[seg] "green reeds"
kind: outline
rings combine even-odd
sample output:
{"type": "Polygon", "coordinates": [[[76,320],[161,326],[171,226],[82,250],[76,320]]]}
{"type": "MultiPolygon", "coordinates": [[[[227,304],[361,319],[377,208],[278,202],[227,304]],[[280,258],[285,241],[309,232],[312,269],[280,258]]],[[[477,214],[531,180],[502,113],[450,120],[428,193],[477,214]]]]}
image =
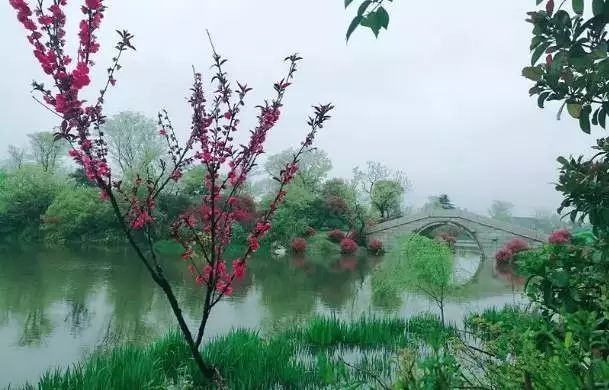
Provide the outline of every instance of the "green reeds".
{"type": "MultiPolygon", "coordinates": [[[[435,340],[446,336],[448,331],[442,328],[437,318],[429,314],[408,319],[391,318],[363,317],[353,321],[347,321],[332,317],[316,317],[299,326],[265,337],[253,330],[235,330],[207,342],[202,349],[203,358],[218,371],[222,384],[232,389],[273,388],[318,388],[330,386],[345,388],[354,384],[371,384],[379,378],[390,378],[395,370],[394,364],[399,350],[416,341],[423,340],[435,340]]],[[[40,380],[37,387],[42,390],[119,389],[143,389],[180,388],[187,382],[198,388],[213,388],[217,385],[204,382],[192,360],[189,350],[178,332],[172,332],[163,338],[147,347],[125,346],[94,354],[84,361],[65,370],[48,371],[40,380]]]]}

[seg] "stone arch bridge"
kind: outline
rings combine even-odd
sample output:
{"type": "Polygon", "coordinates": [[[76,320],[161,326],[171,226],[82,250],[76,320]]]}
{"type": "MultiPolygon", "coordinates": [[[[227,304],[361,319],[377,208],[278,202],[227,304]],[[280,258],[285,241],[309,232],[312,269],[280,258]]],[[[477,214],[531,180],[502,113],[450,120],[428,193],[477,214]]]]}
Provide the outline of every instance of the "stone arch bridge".
{"type": "Polygon", "coordinates": [[[384,242],[390,248],[394,237],[410,233],[422,233],[441,226],[451,226],[461,229],[470,236],[482,253],[483,259],[494,258],[496,251],[508,241],[514,238],[520,238],[526,241],[532,246],[536,246],[546,241],[547,234],[513,224],[478,215],[467,211],[452,209],[454,210],[437,210],[399,218],[383,222],[367,229],[366,233],[370,239],[378,239],[384,242]]]}

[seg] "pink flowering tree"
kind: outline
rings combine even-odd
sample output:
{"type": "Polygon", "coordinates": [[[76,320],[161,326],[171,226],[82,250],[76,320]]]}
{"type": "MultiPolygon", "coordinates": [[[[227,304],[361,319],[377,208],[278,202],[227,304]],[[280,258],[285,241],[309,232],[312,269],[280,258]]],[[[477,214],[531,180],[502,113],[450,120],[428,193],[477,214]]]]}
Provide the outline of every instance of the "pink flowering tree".
{"type": "Polygon", "coordinates": [[[235,144],[235,138],[240,122],[240,114],[250,88],[244,84],[230,82],[222,66],[226,62],[213,48],[213,92],[209,96],[205,93],[202,73],[193,72],[193,83],[188,101],[192,111],[190,131],[185,143],[180,143],[167,113],[161,112],[158,118],[159,134],[166,142],[169,157],[161,165],[161,173],[157,176],[139,174],[133,184],[127,185],[113,175],[108,162],[108,146],[102,129],[105,119],[103,108],[107,92],[116,82],[117,72],[121,69],[120,60],[126,51],[133,50],[132,35],[126,31],[119,32],[120,39],[102,87],[95,100],[85,100],[83,94],[91,88],[90,70],[95,65],[94,57],[100,48],[96,34],[102,23],[106,9],[103,0],[85,0],[81,8],[83,17],[79,24],[78,49],[73,58],[67,53],[65,24],[67,0],[52,0],[48,6],[41,0],[32,5],[24,0],[9,0],[26,32],[34,54],[50,83],[32,83],[39,102],[58,117],[59,129],[54,137],[67,140],[71,146],[70,155],[84,170],[89,180],[100,188],[101,198],[110,202],[130,244],[154,281],[165,293],[183,335],[202,374],[208,378],[214,377],[216,371],[201,358],[200,347],[212,309],[226,296],[232,293],[234,280],[244,277],[249,256],[258,250],[260,241],[271,228],[271,220],[286,194],[286,188],[297,172],[300,158],[311,146],[318,130],[322,127],[333,107],[329,104],[314,107],[314,114],[306,121],[310,131],[278,175],[278,191],[266,210],[260,214],[248,238],[246,253],[236,259],[226,259],[224,254],[231,241],[233,223],[238,220],[239,195],[258,158],[265,152],[264,145],[270,131],[279,120],[285,94],[297,69],[298,55],[287,56],[288,69],[286,76],[274,84],[275,95],[258,107],[257,125],[250,131],[249,140],[243,145],[235,144]],[[171,181],[179,181],[185,169],[194,164],[203,165],[207,174],[201,185],[205,190],[199,206],[184,211],[169,227],[171,236],[185,248],[182,257],[194,280],[203,289],[201,317],[195,330],[190,329],[153,246],[151,231],[157,221],[155,217],[156,198],[171,181]]]}

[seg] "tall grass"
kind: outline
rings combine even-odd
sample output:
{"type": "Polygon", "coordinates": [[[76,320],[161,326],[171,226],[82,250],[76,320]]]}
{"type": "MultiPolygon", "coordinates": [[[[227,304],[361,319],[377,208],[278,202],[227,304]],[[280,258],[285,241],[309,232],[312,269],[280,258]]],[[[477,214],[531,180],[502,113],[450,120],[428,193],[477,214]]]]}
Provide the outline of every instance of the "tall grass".
{"type": "Polygon", "coordinates": [[[178,369],[186,362],[190,361],[188,350],[178,333],[172,332],[162,339],[148,347],[142,348],[131,346],[116,348],[108,352],[95,354],[88,359],[65,370],[55,369],[44,374],[38,384],[38,388],[59,390],[82,389],[100,390],[105,389],[120,389],[159,388],[165,384],[169,378],[177,379],[178,369]]]}
{"type": "Polygon", "coordinates": [[[301,327],[294,328],[291,333],[295,338],[302,341],[309,346],[325,348],[342,346],[373,347],[396,347],[404,345],[406,341],[406,336],[404,331],[406,327],[406,322],[400,319],[367,317],[363,317],[352,322],[344,321],[334,317],[314,317],[301,327]]]}
{"type": "MultiPolygon", "coordinates": [[[[390,378],[395,369],[395,358],[400,349],[417,340],[434,340],[445,336],[447,331],[442,329],[438,319],[430,315],[414,317],[410,319],[363,317],[353,321],[346,321],[333,317],[315,317],[302,325],[265,337],[253,330],[235,330],[207,342],[202,351],[205,360],[217,370],[223,386],[233,389],[304,388],[347,388],[358,385],[372,384],[378,378],[390,378]]],[[[37,384],[39,389],[68,390],[183,388],[185,382],[197,388],[216,388],[218,384],[206,383],[201,377],[180,334],[172,332],[163,338],[147,347],[126,346],[95,354],[82,362],[64,370],[57,369],[45,373],[37,384]]]]}

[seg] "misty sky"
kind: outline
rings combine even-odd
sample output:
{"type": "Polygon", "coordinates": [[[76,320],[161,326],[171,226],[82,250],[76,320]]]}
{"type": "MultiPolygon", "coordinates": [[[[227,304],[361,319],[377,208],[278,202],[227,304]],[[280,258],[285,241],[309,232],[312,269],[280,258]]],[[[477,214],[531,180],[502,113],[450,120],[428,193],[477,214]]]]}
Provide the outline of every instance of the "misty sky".
{"type": "MultiPolygon", "coordinates": [[[[524,22],[526,12],[535,6],[534,0],[492,2],[481,0],[431,2],[400,0],[390,6],[390,28],[377,39],[367,30],[357,30],[347,46],[343,37],[351,15],[343,10],[343,0],[175,0],[171,2],[154,0],[105,0],[109,7],[100,35],[102,50],[98,57],[97,82],[91,92],[97,90],[111,57],[117,29],[127,29],[135,35],[136,52],[127,53],[116,87],[107,98],[106,114],[111,115],[123,110],[135,110],[154,117],[159,108],[167,108],[182,135],[187,134],[189,111],[185,100],[192,77],[191,64],[206,72],[210,65],[210,48],[203,31],[209,28],[219,52],[230,60],[226,67],[233,79],[246,82],[255,89],[249,98],[250,108],[272,93],[272,83],[284,75],[283,57],[297,50],[304,58],[293,86],[288,94],[280,125],[274,129],[267,150],[271,154],[298,142],[306,132],[304,122],[312,104],[332,102],[337,106],[332,120],[319,136],[317,145],[328,152],[334,163],[333,175],[348,176],[355,165],[364,165],[367,160],[376,160],[406,172],[414,187],[407,197],[409,203],[422,204],[428,196],[446,192],[457,206],[485,213],[493,199],[507,199],[516,205],[515,214],[528,215],[538,208],[555,209],[561,199],[551,183],[557,178],[556,157],[561,154],[579,154],[586,151],[596,138],[581,132],[576,122],[568,117],[556,122],[556,105],[541,111],[527,93],[530,83],[519,74],[529,60],[530,25],[524,22]]],[[[30,98],[31,79],[44,80],[9,3],[3,1],[0,12],[2,94],[0,98],[2,115],[0,158],[4,157],[7,144],[25,145],[27,133],[48,130],[58,123],[55,118],[30,98]]],[[[68,39],[76,39],[77,19],[71,19],[68,39]]],[[[249,110],[243,124],[252,124],[255,111],[249,110]]]]}

